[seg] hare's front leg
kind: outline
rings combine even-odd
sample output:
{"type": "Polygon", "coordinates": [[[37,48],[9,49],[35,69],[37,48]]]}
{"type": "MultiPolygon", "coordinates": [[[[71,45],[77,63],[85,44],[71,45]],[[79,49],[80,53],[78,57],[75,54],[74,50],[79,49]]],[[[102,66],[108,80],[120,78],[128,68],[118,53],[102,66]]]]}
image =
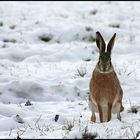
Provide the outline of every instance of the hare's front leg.
{"type": "Polygon", "coordinates": [[[97,104],[99,112],[100,122],[103,123],[103,113],[102,108],[100,104],[97,104]]]}
{"type": "Polygon", "coordinates": [[[112,112],[112,103],[108,103],[108,120],[106,121],[110,121],[111,120],[112,112]]]}
{"type": "Polygon", "coordinates": [[[92,113],[91,120],[92,122],[96,122],[96,117],[95,113],[96,109],[96,105],[93,103],[92,102],[92,101],[90,101],[88,102],[89,108],[90,109],[92,113]]]}

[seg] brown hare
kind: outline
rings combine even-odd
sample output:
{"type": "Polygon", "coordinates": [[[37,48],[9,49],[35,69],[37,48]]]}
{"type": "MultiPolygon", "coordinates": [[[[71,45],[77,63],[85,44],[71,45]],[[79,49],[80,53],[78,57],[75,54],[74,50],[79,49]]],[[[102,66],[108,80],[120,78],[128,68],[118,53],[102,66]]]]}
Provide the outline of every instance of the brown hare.
{"type": "Polygon", "coordinates": [[[123,92],[116,74],[114,70],[113,66],[111,62],[111,51],[114,45],[116,34],[116,32],[110,40],[107,46],[107,51],[105,51],[106,47],[106,45],[103,38],[99,32],[96,32],[96,42],[97,46],[99,49],[99,54],[100,54],[98,62],[93,72],[92,77],[90,81],[90,91],[88,103],[90,109],[92,113],[91,120],[92,122],[96,122],[96,119],[95,112],[99,112],[100,122],[107,122],[111,120],[112,113],[117,113],[117,118],[121,121],[120,111],[121,113],[124,109],[122,102],[123,92]]]}

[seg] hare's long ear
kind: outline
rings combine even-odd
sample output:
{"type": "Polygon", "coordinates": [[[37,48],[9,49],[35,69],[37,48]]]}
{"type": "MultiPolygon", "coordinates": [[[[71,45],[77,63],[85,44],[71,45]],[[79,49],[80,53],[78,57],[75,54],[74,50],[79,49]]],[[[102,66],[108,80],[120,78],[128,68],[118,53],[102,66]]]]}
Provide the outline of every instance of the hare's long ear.
{"type": "Polygon", "coordinates": [[[105,48],[106,46],[105,42],[103,38],[99,32],[96,32],[96,42],[97,46],[99,49],[100,53],[105,52],[105,48]]]}
{"type": "Polygon", "coordinates": [[[110,40],[107,46],[107,53],[108,51],[111,55],[111,51],[114,45],[116,34],[115,32],[114,34],[110,40]]]}

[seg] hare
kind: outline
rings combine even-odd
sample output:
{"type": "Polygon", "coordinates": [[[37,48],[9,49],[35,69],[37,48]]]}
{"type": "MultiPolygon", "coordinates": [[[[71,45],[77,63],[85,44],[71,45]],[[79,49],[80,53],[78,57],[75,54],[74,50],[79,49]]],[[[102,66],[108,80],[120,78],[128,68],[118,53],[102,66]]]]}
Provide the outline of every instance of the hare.
{"type": "Polygon", "coordinates": [[[117,112],[117,117],[121,122],[121,118],[120,111],[121,113],[124,109],[122,102],[123,92],[120,83],[114,70],[113,66],[111,62],[111,52],[114,45],[116,34],[116,33],[113,35],[109,42],[107,46],[107,51],[105,51],[106,47],[106,45],[103,38],[99,32],[96,32],[96,44],[99,50],[99,58],[98,62],[95,67],[91,78],[89,87],[90,91],[88,101],[89,109],[90,109],[92,113],[91,120],[92,122],[96,122],[96,119],[95,112],[99,112],[100,123],[101,122],[107,122],[111,120],[112,113],[116,114],[117,112]]]}

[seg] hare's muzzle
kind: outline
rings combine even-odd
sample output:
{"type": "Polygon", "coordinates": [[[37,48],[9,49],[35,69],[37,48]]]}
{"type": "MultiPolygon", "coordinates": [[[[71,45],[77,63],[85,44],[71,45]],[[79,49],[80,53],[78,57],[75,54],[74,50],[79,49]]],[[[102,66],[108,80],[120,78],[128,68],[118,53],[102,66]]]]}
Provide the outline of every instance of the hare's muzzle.
{"type": "Polygon", "coordinates": [[[106,72],[109,71],[110,67],[111,69],[111,60],[110,56],[106,53],[102,54],[99,58],[99,63],[98,64],[99,68],[102,72],[106,72]]]}

